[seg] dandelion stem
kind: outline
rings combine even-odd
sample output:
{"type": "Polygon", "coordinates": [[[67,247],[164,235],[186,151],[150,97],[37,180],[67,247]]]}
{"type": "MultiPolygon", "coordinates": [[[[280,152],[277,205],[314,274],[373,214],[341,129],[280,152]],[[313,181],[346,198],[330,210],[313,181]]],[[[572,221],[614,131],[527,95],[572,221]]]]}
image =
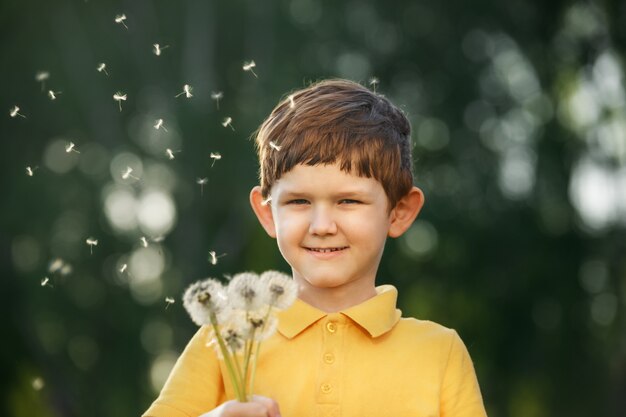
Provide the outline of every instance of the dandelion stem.
{"type": "MultiPolygon", "coordinates": [[[[256,353],[255,351],[249,382],[249,392],[252,393],[254,389],[254,383],[257,365],[257,361],[260,353],[261,340],[259,340],[256,346],[256,353]]],[[[272,308],[271,303],[268,307],[265,318],[264,318],[262,327],[261,328],[261,335],[264,331],[269,318],[272,308]]]]}
{"type": "Polygon", "coordinates": [[[232,364],[232,359],[229,351],[219,331],[218,323],[217,318],[214,312],[210,312],[210,320],[215,334],[227,368],[231,381],[232,381],[236,396],[238,401],[244,402],[246,399],[242,395],[240,384],[232,364]]]}

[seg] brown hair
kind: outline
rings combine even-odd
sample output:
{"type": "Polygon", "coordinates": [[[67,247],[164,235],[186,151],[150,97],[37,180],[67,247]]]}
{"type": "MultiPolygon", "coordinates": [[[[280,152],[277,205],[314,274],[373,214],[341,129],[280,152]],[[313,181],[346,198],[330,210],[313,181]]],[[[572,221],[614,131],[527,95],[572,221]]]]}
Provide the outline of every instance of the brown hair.
{"type": "Polygon", "coordinates": [[[382,184],[390,203],[390,208],[394,207],[400,198],[407,194],[413,185],[412,163],[409,122],[404,113],[384,97],[352,81],[334,79],[321,81],[287,96],[278,104],[256,132],[256,142],[260,165],[260,179],[263,197],[267,198],[274,183],[298,164],[314,165],[338,163],[341,170],[363,177],[373,177],[382,184]]]}

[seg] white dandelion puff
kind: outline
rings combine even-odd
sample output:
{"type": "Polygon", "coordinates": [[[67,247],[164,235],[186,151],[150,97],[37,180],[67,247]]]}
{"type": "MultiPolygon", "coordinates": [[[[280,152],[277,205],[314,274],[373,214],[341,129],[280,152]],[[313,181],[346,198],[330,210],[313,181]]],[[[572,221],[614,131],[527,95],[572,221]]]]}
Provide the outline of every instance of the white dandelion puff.
{"type": "Polygon", "coordinates": [[[43,92],[45,89],[45,81],[49,79],[50,75],[50,73],[46,71],[38,71],[35,75],[35,79],[36,81],[41,83],[41,91],[43,92]]]}
{"type": "Polygon", "coordinates": [[[20,113],[19,114],[20,108],[20,107],[16,105],[10,109],[9,114],[11,118],[16,118],[14,117],[19,116],[23,118],[26,118],[26,116],[20,113]]]}
{"type": "Polygon", "coordinates": [[[61,91],[58,91],[56,92],[52,90],[49,90],[48,93],[48,97],[52,100],[56,100],[58,94],[61,94],[61,91]]]}
{"type": "Polygon", "coordinates": [[[169,46],[170,45],[161,46],[157,43],[154,43],[153,46],[153,52],[156,56],[160,56],[161,55],[163,50],[168,48],[169,46]]]}
{"type": "Polygon", "coordinates": [[[223,120],[222,125],[224,127],[230,127],[233,131],[235,130],[232,124],[233,119],[231,117],[227,117],[223,120]]]}
{"type": "Polygon", "coordinates": [[[118,91],[113,95],[113,99],[118,102],[120,113],[122,110],[121,102],[127,100],[127,94],[124,93],[120,91],[118,91]]]}
{"type": "Polygon", "coordinates": [[[288,275],[278,271],[271,270],[263,272],[260,276],[260,279],[268,289],[268,298],[267,303],[273,307],[280,309],[285,309],[292,305],[296,300],[298,292],[298,288],[296,282],[288,275]]]}
{"type": "Polygon", "coordinates": [[[280,151],[281,147],[281,146],[276,144],[275,142],[271,141],[270,140],[269,144],[271,148],[277,151],[280,151]]]}
{"type": "Polygon", "coordinates": [[[193,87],[188,84],[185,84],[183,87],[183,91],[175,96],[176,97],[178,97],[184,94],[186,98],[190,98],[193,97],[192,90],[193,92],[193,87]]]}
{"type": "Polygon", "coordinates": [[[196,181],[197,184],[200,185],[201,191],[201,196],[203,196],[203,188],[208,182],[208,178],[204,177],[206,178],[197,178],[196,181]]]}
{"type": "Polygon", "coordinates": [[[122,179],[127,180],[128,178],[132,178],[136,180],[139,180],[139,178],[133,175],[132,174],[133,170],[131,167],[127,167],[125,171],[122,172],[122,179]]]}
{"type": "Polygon", "coordinates": [[[164,120],[162,119],[157,119],[154,126],[153,127],[157,130],[159,130],[161,127],[165,132],[169,132],[168,131],[164,125],[164,120]]]}
{"type": "Polygon", "coordinates": [[[220,153],[215,152],[211,152],[210,155],[210,157],[213,161],[211,165],[212,168],[213,166],[218,159],[219,161],[222,157],[220,153]]]}
{"type": "Polygon", "coordinates": [[[250,272],[244,272],[234,275],[228,286],[228,293],[230,304],[235,308],[249,311],[258,309],[262,307],[264,303],[263,290],[262,284],[257,274],[250,272]]]}
{"type": "Polygon", "coordinates": [[[96,68],[98,72],[104,72],[107,76],[109,75],[106,69],[106,64],[104,63],[99,63],[96,68]]]}
{"type": "Polygon", "coordinates": [[[183,297],[183,305],[193,321],[199,326],[211,324],[211,315],[217,317],[222,314],[227,305],[226,291],[221,283],[215,279],[210,278],[191,284],[185,291],[183,297]]]}
{"type": "Polygon", "coordinates": [[[127,20],[127,18],[125,14],[120,14],[122,15],[116,15],[115,20],[114,18],[115,23],[120,24],[122,24],[127,30],[128,28],[126,24],[125,25],[125,20],[127,20]]]}
{"type": "Polygon", "coordinates": [[[216,105],[218,111],[219,109],[219,103],[222,98],[223,98],[223,92],[221,91],[217,91],[219,92],[212,92],[211,95],[211,99],[215,100],[216,101],[216,105]]]}
{"type": "Polygon", "coordinates": [[[65,147],[65,152],[68,153],[72,152],[79,153],[81,153],[76,149],[76,145],[72,142],[69,142],[65,147]]]}
{"type": "Polygon", "coordinates": [[[257,74],[255,73],[253,69],[256,67],[256,64],[254,60],[252,60],[248,62],[244,62],[243,67],[242,67],[244,71],[248,71],[252,73],[256,79],[257,78],[258,78],[257,74]]]}
{"type": "Polygon", "coordinates": [[[97,246],[98,244],[98,240],[92,237],[86,239],[86,244],[90,246],[90,252],[92,255],[93,251],[93,246],[97,246]]]}

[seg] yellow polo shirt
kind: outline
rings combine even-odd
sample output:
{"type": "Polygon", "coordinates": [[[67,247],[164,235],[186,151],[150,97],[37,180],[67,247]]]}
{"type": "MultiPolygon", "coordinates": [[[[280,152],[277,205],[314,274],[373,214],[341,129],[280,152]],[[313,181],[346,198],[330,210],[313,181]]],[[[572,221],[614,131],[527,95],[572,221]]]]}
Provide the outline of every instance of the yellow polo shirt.
{"type": "MultiPolygon", "coordinates": [[[[377,296],[339,313],[325,313],[298,299],[288,310],[280,313],[277,333],[263,343],[258,363],[254,393],[276,399],[283,417],[379,417],[384,416],[413,417],[482,417],[486,415],[472,361],[463,343],[455,331],[429,321],[401,317],[401,311],[396,308],[397,291],[392,285],[377,286],[377,296]]],[[[191,340],[178,360],[159,396],[142,417],[196,417],[235,397],[224,366],[217,358],[213,347],[207,347],[208,327],[202,327],[191,340]]]]}

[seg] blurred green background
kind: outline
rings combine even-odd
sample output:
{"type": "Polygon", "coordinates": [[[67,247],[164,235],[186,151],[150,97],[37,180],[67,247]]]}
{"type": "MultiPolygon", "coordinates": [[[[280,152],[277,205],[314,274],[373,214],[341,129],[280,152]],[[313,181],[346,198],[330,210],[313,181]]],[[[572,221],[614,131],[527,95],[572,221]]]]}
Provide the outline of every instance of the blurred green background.
{"type": "Polygon", "coordinates": [[[389,242],[378,280],[398,286],[403,313],[458,329],[474,360],[490,417],[626,416],[626,94],[624,74],[626,2],[620,1],[334,1],[295,0],[267,1],[69,1],[3,0],[0,4],[0,108],[1,161],[0,194],[0,304],[4,321],[0,346],[0,416],[139,416],[156,396],[173,363],[195,329],[179,303],[182,290],[194,280],[246,270],[288,269],[271,239],[258,227],[247,202],[248,191],[256,182],[257,165],[250,135],[285,93],[326,77],[345,77],[372,86],[406,110],[414,130],[416,183],[425,191],[428,204],[406,236],[389,242]],[[121,111],[112,95],[118,91],[128,94],[121,111]],[[254,59],[257,78],[241,66],[254,59]],[[192,86],[193,97],[178,96],[186,83],[192,86]],[[207,261],[209,250],[221,255],[216,266],[207,261]],[[41,71],[49,73],[44,85],[34,78],[41,71]],[[128,29],[113,20],[125,13],[128,29]],[[154,42],[164,48],[158,57],[153,50],[154,42]],[[99,244],[89,247],[86,238],[96,238],[99,244]],[[224,92],[219,104],[210,94],[224,92]],[[221,123],[230,116],[234,130],[221,123]],[[64,149],[71,141],[79,153],[64,149]],[[16,104],[22,116],[9,114],[16,104]],[[104,62],[108,74],[96,70],[104,62]]]}

